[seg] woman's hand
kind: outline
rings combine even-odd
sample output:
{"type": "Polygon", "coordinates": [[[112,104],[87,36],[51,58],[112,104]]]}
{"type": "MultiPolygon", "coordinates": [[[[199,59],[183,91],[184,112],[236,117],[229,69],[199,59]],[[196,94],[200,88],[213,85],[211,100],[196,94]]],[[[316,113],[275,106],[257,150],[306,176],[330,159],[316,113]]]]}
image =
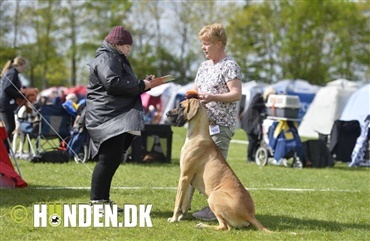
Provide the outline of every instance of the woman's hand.
{"type": "Polygon", "coordinates": [[[143,80],[146,80],[150,81],[156,77],[153,75],[147,75],[145,79],[143,80]]]}
{"type": "Polygon", "coordinates": [[[199,96],[202,103],[205,104],[210,103],[208,102],[214,101],[214,95],[208,94],[200,94],[199,96]]]}
{"type": "Polygon", "coordinates": [[[145,79],[144,78],[145,88],[144,90],[147,90],[152,88],[151,80],[155,78],[155,76],[153,75],[147,75],[145,79]]]}

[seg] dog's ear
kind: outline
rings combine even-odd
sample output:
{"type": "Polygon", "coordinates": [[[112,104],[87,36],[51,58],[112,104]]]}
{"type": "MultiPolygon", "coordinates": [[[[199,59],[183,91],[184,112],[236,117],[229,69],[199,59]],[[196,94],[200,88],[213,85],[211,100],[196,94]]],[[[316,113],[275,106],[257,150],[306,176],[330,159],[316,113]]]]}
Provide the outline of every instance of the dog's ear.
{"type": "Polygon", "coordinates": [[[189,121],[195,116],[199,109],[200,105],[200,101],[197,99],[188,99],[186,100],[187,104],[187,111],[186,109],[187,115],[187,120],[189,121]]]}

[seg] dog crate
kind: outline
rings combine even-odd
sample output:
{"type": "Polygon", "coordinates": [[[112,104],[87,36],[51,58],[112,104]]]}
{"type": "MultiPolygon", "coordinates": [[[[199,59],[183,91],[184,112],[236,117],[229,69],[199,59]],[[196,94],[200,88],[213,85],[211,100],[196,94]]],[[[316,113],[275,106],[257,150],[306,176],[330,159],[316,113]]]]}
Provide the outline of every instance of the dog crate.
{"type": "Polygon", "coordinates": [[[285,118],[292,119],[297,119],[300,108],[300,101],[298,96],[290,95],[270,95],[266,104],[267,110],[267,115],[273,117],[285,118]]]}
{"type": "Polygon", "coordinates": [[[127,162],[138,162],[142,163],[157,162],[171,163],[172,145],[172,135],[173,133],[170,125],[150,124],[145,125],[145,129],[141,132],[141,136],[136,137],[133,141],[131,147],[131,152],[126,159],[127,162]]]}

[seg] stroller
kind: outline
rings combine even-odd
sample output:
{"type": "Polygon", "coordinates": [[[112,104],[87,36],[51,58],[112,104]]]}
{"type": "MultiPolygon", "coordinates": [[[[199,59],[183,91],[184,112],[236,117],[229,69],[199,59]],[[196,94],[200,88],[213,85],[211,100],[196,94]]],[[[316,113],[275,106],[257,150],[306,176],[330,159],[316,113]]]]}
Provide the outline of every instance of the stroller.
{"type": "Polygon", "coordinates": [[[275,118],[271,117],[267,119],[273,119],[273,123],[269,127],[263,126],[263,137],[261,141],[260,146],[257,150],[255,160],[256,164],[260,166],[264,166],[270,163],[277,165],[284,164],[282,165],[286,166],[290,165],[295,168],[302,168],[303,166],[301,161],[303,158],[303,149],[297,129],[297,124],[295,120],[291,120],[283,118],[275,118]]]}
{"type": "Polygon", "coordinates": [[[71,138],[69,142],[68,141],[67,149],[69,156],[74,158],[74,161],[77,163],[81,162],[83,163],[87,161],[88,157],[89,149],[88,150],[89,139],[90,139],[85,126],[86,100],[87,99],[83,99],[78,103],[78,108],[76,112],[76,118],[73,127],[73,133],[71,138]]]}

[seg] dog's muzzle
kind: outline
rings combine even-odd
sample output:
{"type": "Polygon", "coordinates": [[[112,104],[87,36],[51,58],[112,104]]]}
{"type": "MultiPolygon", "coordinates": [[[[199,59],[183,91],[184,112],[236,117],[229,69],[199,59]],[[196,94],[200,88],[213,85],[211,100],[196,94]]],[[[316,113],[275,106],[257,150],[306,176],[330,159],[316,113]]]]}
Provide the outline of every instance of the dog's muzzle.
{"type": "Polygon", "coordinates": [[[180,107],[169,111],[166,113],[167,119],[171,125],[175,126],[182,127],[187,121],[183,112],[184,110],[185,109],[180,107]]]}

